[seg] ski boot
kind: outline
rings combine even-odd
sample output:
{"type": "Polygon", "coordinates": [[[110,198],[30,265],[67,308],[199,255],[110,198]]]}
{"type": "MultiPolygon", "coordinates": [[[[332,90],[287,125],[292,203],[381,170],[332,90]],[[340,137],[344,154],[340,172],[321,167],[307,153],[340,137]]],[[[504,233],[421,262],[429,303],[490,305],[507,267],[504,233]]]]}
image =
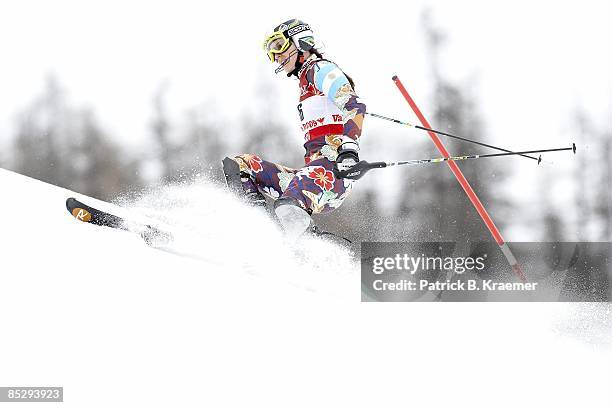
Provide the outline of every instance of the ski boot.
{"type": "Polygon", "coordinates": [[[342,240],[351,245],[352,241],[339,235],[321,230],[318,226],[313,223],[310,210],[304,210],[294,199],[288,198],[280,198],[275,203],[275,213],[281,226],[289,239],[294,242],[302,235],[308,235],[318,237],[329,238],[331,237],[342,240]]]}
{"type": "Polygon", "coordinates": [[[295,199],[291,198],[280,198],[274,202],[274,211],[279,222],[286,236],[290,242],[294,242],[309,229],[312,221],[310,215],[310,213],[303,209],[295,199]]]}
{"type": "Polygon", "coordinates": [[[252,206],[261,208],[267,211],[267,205],[265,196],[260,191],[245,191],[242,181],[242,178],[246,178],[250,177],[247,173],[241,172],[238,164],[236,161],[227,157],[222,161],[223,165],[223,170],[228,188],[237,196],[241,198],[243,201],[252,206]]]}

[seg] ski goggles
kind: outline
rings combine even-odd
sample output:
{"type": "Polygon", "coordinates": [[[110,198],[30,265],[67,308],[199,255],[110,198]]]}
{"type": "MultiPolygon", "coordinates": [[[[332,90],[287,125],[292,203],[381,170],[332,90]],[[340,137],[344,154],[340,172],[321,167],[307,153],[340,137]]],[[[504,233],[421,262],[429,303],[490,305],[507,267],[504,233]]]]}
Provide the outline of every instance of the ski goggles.
{"type": "Polygon", "coordinates": [[[271,62],[275,62],[275,54],[281,54],[289,48],[290,44],[290,40],[280,31],[276,31],[265,39],[263,47],[267,54],[271,62]]]}

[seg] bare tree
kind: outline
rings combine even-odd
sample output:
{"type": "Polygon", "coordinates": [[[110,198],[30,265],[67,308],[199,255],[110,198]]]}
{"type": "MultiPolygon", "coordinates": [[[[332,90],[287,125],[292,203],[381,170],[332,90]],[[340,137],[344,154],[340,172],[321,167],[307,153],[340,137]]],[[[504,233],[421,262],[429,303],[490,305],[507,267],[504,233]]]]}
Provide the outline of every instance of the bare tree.
{"type": "Polygon", "coordinates": [[[564,232],[564,225],[554,205],[554,198],[552,193],[553,181],[551,177],[547,172],[540,178],[539,187],[539,208],[541,209],[543,228],[541,239],[544,242],[562,242],[566,240],[564,232]]]}
{"type": "Polygon", "coordinates": [[[171,145],[169,131],[170,133],[170,126],[165,104],[165,98],[169,85],[168,81],[163,81],[159,86],[154,96],[153,103],[154,114],[151,123],[151,129],[154,141],[154,151],[160,170],[160,178],[163,180],[169,179],[172,175],[171,162],[171,145]]]}
{"type": "Polygon", "coordinates": [[[597,161],[601,164],[597,182],[599,187],[596,199],[595,214],[599,217],[601,224],[601,231],[598,239],[602,241],[608,241],[612,240],[612,192],[610,186],[612,182],[612,140],[610,135],[602,134],[599,138],[602,147],[601,152],[601,160],[597,161]]]}
{"type": "Polygon", "coordinates": [[[205,104],[199,107],[191,109],[187,112],[186,119],[187,126],[186,133],[186,142],[183,153],[185,167],[189,173],[204,172],[211,179],[218,182],[224,180],[220,165],[219,164],[225,153],[227,143],[222,133],[217,127],[213,118],[216,113],[214,107],[210,104],[205,104]]]}
{"type": "Polygon", "coordinates": [[[121,191],[140,188],[141,181],[137,171],[137,162],[127,158],[103,131],[91,111],[86,109],[75,109],[69,106],[64,92],[55,77],[49,76],[42,96],[35,99],[19,116],[17,132],[13,146],[13,161],[10,167],[18,172],[52,184],[75,190],[82,193],[104,199],[112,198],[121,191]]]}
{"type": "Polygon", "coordinates": [[[204,173],[213,180],[218,181],[222,179],[219,164],[224,152],[225,142],[215,120],[216,112],[212,104],[208,103],[188,109],[182,121],[173,123],[170,120],[166,109],[165,102],[168,85],[165,81],[160,86],[153,100],[154,113],[151,122],[151,127],[155,148],[154,155],[160,169],[160,180],[169,183],[176,183],[191,179],[196,175],[204,173]]]}
{"type": "MultiPolygon", "coordinates": [[[[466,195],[445,164],[439,165],[423,166],[414,170],[412,177],[406,181],[403,191],[414,192],[405,204],[399,208],[399,214],[405,224],[410,225],[415,235],[424,240],[460,240],[465,241],[483,239],[488,236],[488,232],[466,195]]],[[[433,24],[430,12],[426,10],[422,18],[434,86],[434,108],[432,124],[436,128],[475,139],[482,139],[483,123],[476,108],[475,97],[445,79],[438,66],[445,37],[444,33],[433,24]]],[[[505,207],[509,204],[501,194],[493,194],[492,186],[500,182],[505,176],[502,163],[483,160],[475,161],[458,163],[466,177],[483,202],[490,208],[505,207]]],[[[465,143],[444,138],[444,144],[452,155],[474,153],[473,147],[465,143]]],[[[421,154],[439,156],[437,150],[429,146],[421,145],[421,154]]]]}
{"type": "MultiPolygon", "coordinates": [[[[574,173],[575,191],[575,205],[577,220],[575,229],[578,240],[587,240],[589,235],[589,228],[591,220],[592,210],[591,212],[592,204],[589,193],[589,185],[587,181],[590,174],[590,164],[587,160],[585,154],[577,154],[574,173]]],[[[580,108],[576,108],[574,115],[574,120],[577,131],[577,144],[583,146],[587,145],[586,141],[592,138],[593,133],[593,128],[590,120],[585,112],[580,108]]]]}

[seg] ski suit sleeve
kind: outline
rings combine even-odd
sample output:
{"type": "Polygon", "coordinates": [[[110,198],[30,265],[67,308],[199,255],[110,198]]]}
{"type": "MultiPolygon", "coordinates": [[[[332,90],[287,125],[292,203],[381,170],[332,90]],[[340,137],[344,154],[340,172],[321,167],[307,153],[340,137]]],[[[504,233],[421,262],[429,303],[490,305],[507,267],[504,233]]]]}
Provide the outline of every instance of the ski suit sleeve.
{"type": "Polygon", "coordinates": [[[361,135],[363,120],[366,110],[366,105],[360,101],[358,97],[345,74],[340,70],[336,64],[328,61],[320,61],[314,66],[313,80],[315,87],[332,101],[343,113],[343,140],[349,138],[357,142],[361,135]]]}

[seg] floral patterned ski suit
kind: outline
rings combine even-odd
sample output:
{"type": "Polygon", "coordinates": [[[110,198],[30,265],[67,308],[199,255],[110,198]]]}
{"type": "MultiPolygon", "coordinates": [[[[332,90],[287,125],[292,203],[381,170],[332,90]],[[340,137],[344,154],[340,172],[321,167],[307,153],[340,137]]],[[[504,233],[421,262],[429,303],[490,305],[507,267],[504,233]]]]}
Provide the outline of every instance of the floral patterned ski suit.
{"type": "Polygon", "coordinates": [[[253,154],[244,154],[233,157],[240,167],[242,184],[247,192],[259,191],[273,199],[286,198],[294,199],[302,208],[310,213],[322,213],[338,208],[351,191],[354,181],[346,179],[337,179],[333,172],[334,163],[338,155],[337,150],[344,141],[359,141],[366,106],[360,101],[345,75],[335,64],[312,55],[304,63],[298,74],[300,89],[300,102],[298,106],[305,139],[305,166],[300,169],[294,169],[266,161],[253,154]]]}

